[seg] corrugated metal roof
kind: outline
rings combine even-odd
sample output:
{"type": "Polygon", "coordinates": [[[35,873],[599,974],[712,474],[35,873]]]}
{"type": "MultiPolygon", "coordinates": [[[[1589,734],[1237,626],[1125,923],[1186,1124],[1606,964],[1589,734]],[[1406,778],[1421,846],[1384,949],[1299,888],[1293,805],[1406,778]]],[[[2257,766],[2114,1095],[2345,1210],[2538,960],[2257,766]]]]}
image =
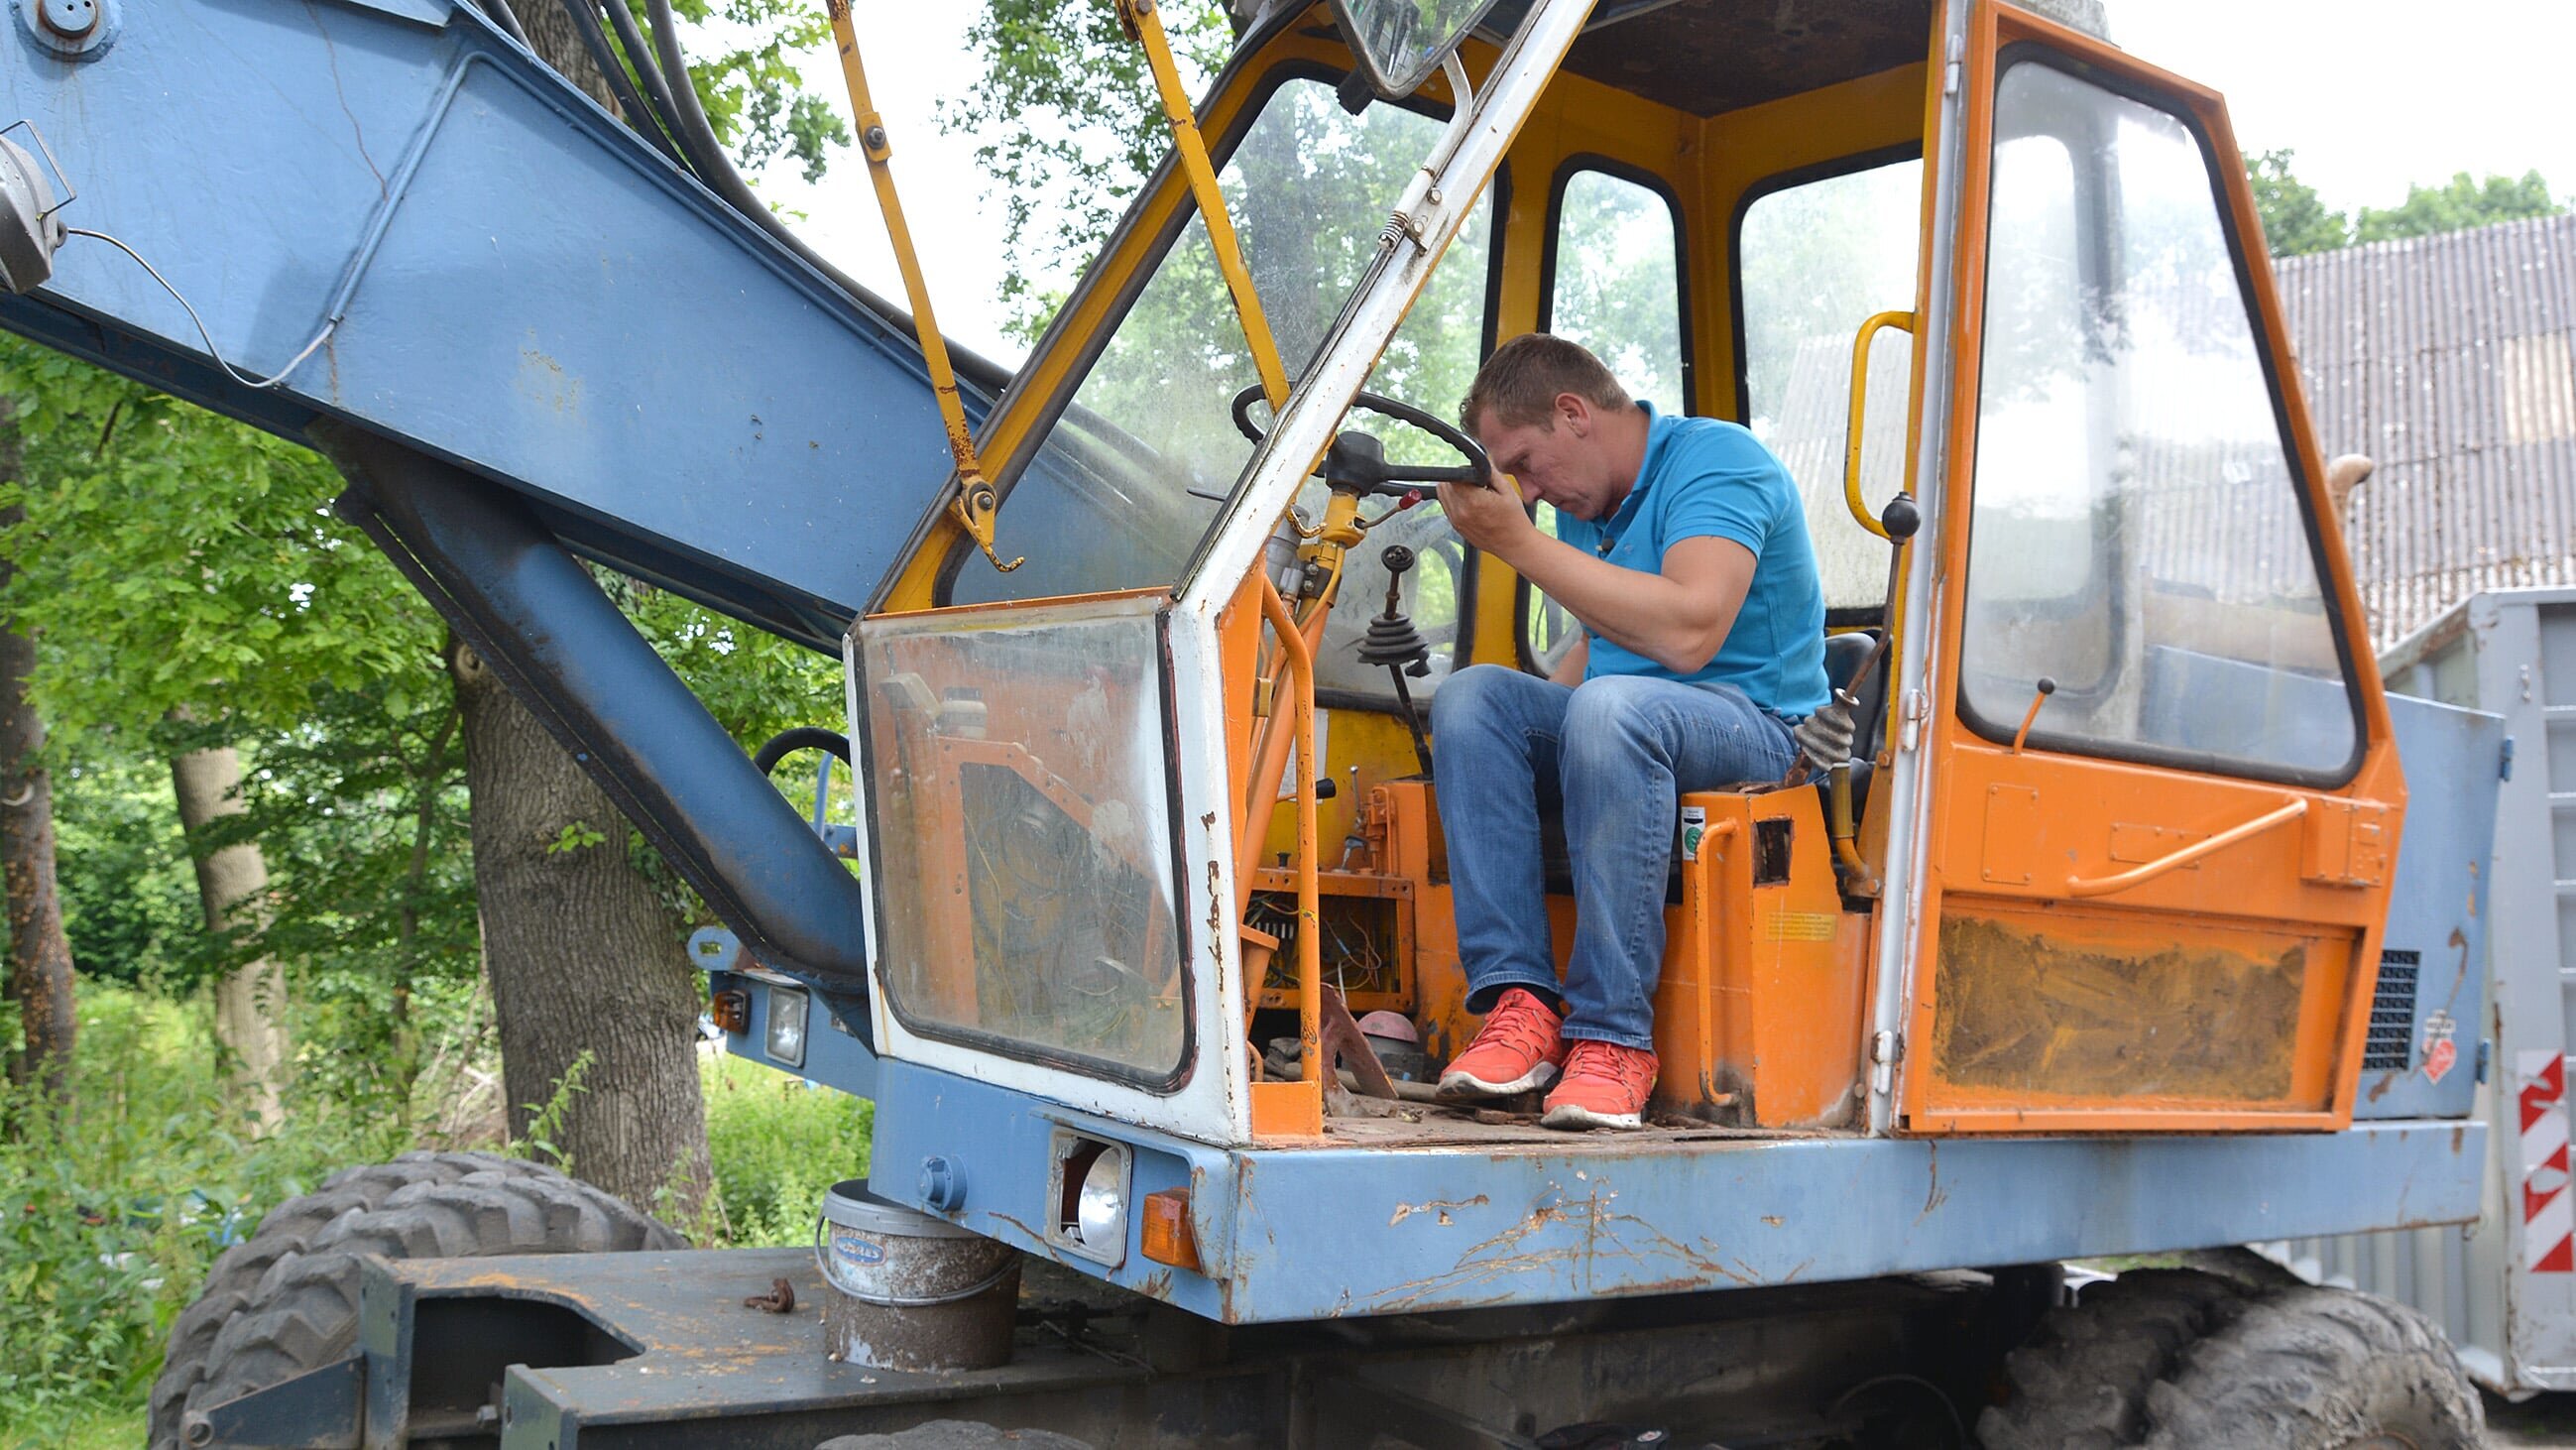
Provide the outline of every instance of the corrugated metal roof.
{"type": "Polygon", "coordinates": [[[2280,260],[2275,267],[2314,416],[2327,456],[2358,451],[2376,459],[2379,470],[2353,497],[2344,520],[2375,642],[2384,648],[2481,589],[2576,583],[2576,216],[2563,216],[2280,260]]]}

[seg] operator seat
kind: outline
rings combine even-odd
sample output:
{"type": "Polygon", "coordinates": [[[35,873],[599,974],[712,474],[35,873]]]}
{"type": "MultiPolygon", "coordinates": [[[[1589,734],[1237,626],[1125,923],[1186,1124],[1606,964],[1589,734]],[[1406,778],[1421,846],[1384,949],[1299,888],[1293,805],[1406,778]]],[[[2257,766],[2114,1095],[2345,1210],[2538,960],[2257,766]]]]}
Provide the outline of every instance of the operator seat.
{"type": "MultiPolygon", "coordinates": [[[[1860,811],[1883,728],[1887,661],[1883,658],[1871,679],[1854,684],[1853,677],[1874,649],[1878,638],[1876,631],[1855,629],[1826,637],[1825,664],[1830,688],[1857,694],[1855,753],[1859,761],[1852,773],[1855,814],[1860,811]]],[[[1561,803],[1542,794],[1539,808],[1543,889],[1549,894],[1572,895],[1574,890],[1569,850],[1564,834],[1561,803]]],[[[1666,905],[1678,905],[1683,897],[1678,817],[1674,824],[1675,846],[1670,856],[1665,891],[1666,905]]],[[[1817,777],[1818,790],[1826,789],[1825,779],[1817,777]]]]}

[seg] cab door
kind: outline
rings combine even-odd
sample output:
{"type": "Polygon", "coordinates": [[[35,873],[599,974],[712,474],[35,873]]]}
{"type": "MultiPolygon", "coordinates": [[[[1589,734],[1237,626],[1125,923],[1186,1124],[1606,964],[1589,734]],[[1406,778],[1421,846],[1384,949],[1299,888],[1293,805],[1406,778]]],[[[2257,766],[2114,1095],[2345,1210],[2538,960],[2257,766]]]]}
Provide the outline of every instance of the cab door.
{"type": "Polygon", "coordinates": [[[2241,163],[2219,97],[2071,31],[1986,0],[1971,20],[1953,380],[1930,688],[1905,704],[1931,753],[1930,833],[1901,1052],[1900,1129],[1917,1133],[2327,1128],[2348,1122],[2404,795],[2360,605],[2334,520],[2241,163]]]}

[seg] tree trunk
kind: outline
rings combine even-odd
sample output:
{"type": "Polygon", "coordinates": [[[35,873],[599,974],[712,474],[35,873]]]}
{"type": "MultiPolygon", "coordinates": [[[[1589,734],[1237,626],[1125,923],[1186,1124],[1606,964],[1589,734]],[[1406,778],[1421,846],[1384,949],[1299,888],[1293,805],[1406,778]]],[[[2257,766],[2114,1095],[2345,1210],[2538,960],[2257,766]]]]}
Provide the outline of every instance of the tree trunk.
{"type": "MultiPolygon", "coordinates": [[[[9,1078],[15,1084],[40,1083],[48,1096],[61,1097],[74,1056],[76,1029],[72,963],[58,896],[49,773],[37,760],[46,735],[41,719],[26,697],[26,681],[34,663],[34,644],[26,635],[12,629],[0,632],[0,876],[4,876],[9,936],[7,996],[19,1006],[24,1047],[9,1054],[9,1078]]],[[[9,402],[0,398],[0,478],[16,479],[20,461],[20,441],[9,402]]],[[[0,509],[0,528],[23,522],[23,506],[0,509]]],[[[15,571],[12,562],[0,557],[0,589],[5,589],[15,571]]]]}
{"type": "MultiPolygon", "coordinates": [[[[238,795],[242,772],[237,751],[230,746],[186,752],[172,758],[170,765],[179,818],[189,840],[207,931],[218,935],[237,927],[254,925],[268,878],[263,853],[255,843],[241,841],[207,853],[198,847],[206,826],[221,818],[240,814],[247,808],[238,795]]],[[[286,989],[282,965],[263,956],[235,967],[219,978],[215,990],[215,1031],[236,1090],[264,1130],[275,1130],[283,1121],[282,1091],[287,1067],[287,1039],[283,1023],[286,989]]]]}
{"type": "MultiPolygon", "coordinates": [[[[676,922],[627,857],[627,824],[614,805],[467,647],[457,642],[448,653],[462,717],[471,808],[470,827],[486,964],[500,1039],[511,1133],[521,1136],[586,1049],[594,1055],[554,1137],[576,1175],[652,1211],[687,1220],[704,1202],[711,1175],[695,1049],[696,983],[676,922]]],[[[538,0],[510,0],[537,55],[616,114],[610,90],[561,6],[538,0]]]]}
{"type": "Polygon", "coordinates": [[[621,114],[609,84],[585,46],[573,20],[562,5],[550,0],[512,0],[511,9],[527,35],[532,51],[615,116],[621,114]]]}
{"type": "Polygon", "coordinates": [[[72,961],[58,897],[49,772],[31,759],[44,738],[41,721],[25,698],[24,683],[34,650],[24,634],[0,631],[0,873],[5,873],[9,942],[8,996],[19,1006],[24,1048],[10,1057],[10,1080],[16,1084],[40,1083],[49,1096],[63,1093],[74,1057],[76,1030],[72,961]]]}
{"type": "Polygon", "coordinates": [[[678,923],[628,857],[628,825],[611,801],[468,648],[450,649],[465,745],[474,869],[512,1133],[521,1137],[586,1051],[592,1058],[550,1137],[575,1175],[650,1210],[686,1222],[704,1201],[711,1174],[695,1047],[697,998],[678,923]]]}

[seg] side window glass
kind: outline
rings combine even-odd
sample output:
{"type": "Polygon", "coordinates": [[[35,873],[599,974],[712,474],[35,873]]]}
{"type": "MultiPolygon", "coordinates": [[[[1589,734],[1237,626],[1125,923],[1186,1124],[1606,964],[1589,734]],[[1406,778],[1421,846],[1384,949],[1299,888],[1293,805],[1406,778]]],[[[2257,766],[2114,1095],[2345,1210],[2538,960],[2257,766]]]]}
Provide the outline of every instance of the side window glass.
{"type": "Polygon", "coordinates": [[[2037,62],[2009,68],[1998,86],[1981,390],[1962,663],[1962,713],[1980,733],[2008,740],[2044,675],[2059,685],[2038,716],[2032,738],[2055,748],[2169,759],[2202,769],[2324,779],[2347,774],[2356,755],[2358,707],[2344,674],[2315,549],[2202,143],[2177,116],[2037,62]]]}
{"type": "MultiPolygon", "coordinates": [[[[1911,310],[1916,296],[1921,206],[1921,161],[1904,159],[1785,186],[1758,195],[1742,212],[1734,250],[1739,284],[1745,422],[1783,461],[1801,492],[1829,609],[1874,609],[1885,605],[1888,547],[1852,518],[1845,494],[1853,342],[1863,322],[1879,312],[1911,310]]],[[[1904,481],[1911,338],[1891,327],[1872,341],[1862,454],[1862,496],[1874,510],[1899,491],[1904,481]]]]}
{"type": "Polygon", "coordinates": [[[1600,356],[1633,395],[1649,400],[1662,412],[1689,413],[1693,400],[1686,395],[1678,227],[1668,198],[1637,182],[1596,170],[1581,170],[1565,179],[1556,209],[1552,278],[1545,329],[1581,344],[1600,356]]]}
{"type": "MultiPolygon", "coordinates": [[[[1556,206],[1546,330],[1579,343],[1599,355],[1630,392],[1672,415],[1690,412],[1677,218],[1667,197],[1643,184],[1599,170],[1583,169],[1565,177],[1556,206]]],[[[1580,624],[1541,592],[1523,585],[1520,611],[1521,657],[1543,671],[1553,669],[1580,634],[1580,624]]],[[[1555,536],[1554,510],[1542,504],[1536,513],[1541,530],[1555,536]]]]}

